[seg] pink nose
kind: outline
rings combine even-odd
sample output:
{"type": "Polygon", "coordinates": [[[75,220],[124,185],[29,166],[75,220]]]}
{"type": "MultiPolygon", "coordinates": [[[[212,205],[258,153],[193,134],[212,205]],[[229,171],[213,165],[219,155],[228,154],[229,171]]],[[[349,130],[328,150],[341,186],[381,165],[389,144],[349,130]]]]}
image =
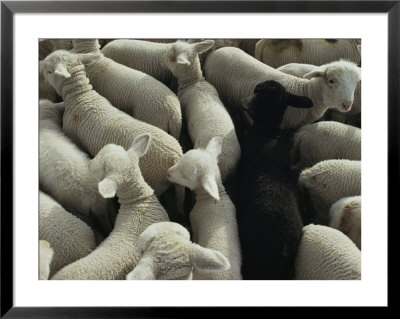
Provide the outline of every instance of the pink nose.
{"type": "Polygon", "coordinates": [[[346,110],[347,110],[351,107],[352,103],[342,103],[342,105],[345,111],[346,110]]]}

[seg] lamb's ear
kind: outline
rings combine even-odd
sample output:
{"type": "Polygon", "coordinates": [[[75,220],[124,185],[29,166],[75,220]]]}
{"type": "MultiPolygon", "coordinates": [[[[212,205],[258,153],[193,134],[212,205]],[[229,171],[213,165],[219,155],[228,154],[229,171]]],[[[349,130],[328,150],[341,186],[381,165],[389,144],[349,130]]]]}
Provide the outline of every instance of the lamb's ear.
{"type": "Polygon", "coordinates": [[[230,264],[227,258],[221,253],[215,250],[202,247],[196,244],[193,244],[190,254],[190,260],[193,267],[198,270],[202,271],[215,272],[219,272],[226,271],[230,269],[230,264]]]}
{"type": "Polygon", "coordinates": [[[214,40],[207,40],[194,44],[196,51],[200,54],[208,50],[213,46],[214,46],[215,42],[214,40]]]}
{"type": "Polygon", "coordinates": [[[142,134],[136,137],[128,151],[130,152],[134,152],[139,158],[145,155],[147,152],[150,146],[151,142],[151,136],[148,134],[142,134]]]}
{"type": "Polygon", "coordinates": [[[100,195],[104,198],[111,198],[115,197],[117,186],[116,182],[106,177],[98,184],[98,188],[100,195]]]}
{"type": "Polygon", "coordinates": [[[144,258],[142,257],[139,261],[135,268],[126,276],[126,280],[155,280],[156,278],[156,272],[155,268],[156,268],[154,263],[153,258],[152,258],[148,256],[144,258]]]}
{"type": "Polygon", "coordinates": [[[219,136],[215,136],[217,137],[213,137],[208,143],[206,149],[206,151],[210,153],[217,158],[221,152],[222,148],[222,138],[219,136]]]}
{"type": "Polygon", "coordinates": [[[176,60],[177,64],[179,64],[189,66],[191,65],[190,61],[188,60],[186,56],[182,53],[178,55],[176,60]]]}
{"type": "Polygon", "coordinates": [[[57,64],[56,69],[55,67],[54,75],[57,76],[61,77],[66,79],[71,77],[71,75],[68,71],[65,65],[61,64],[57,64]]]}
{"type": "Polygon", "coordinates": [[[248,96],[250,97],[246,97],[241,99],[241,103],[244,109],[247,109],[245,110],[249,109],[250,106],[253,98],[253,96],[248,96]]]}
{"type": "Polygon", "coordinates": [[[312,100],[305,96],[299,96],[289,93],[287,93],[287,101],[289,106],[297,108],[310,108],[314,105],[313,104],[312,100]]]}
{"type": "Polygon", "coordinates": [[[201,183],[202,181],[202,185],[205,191],[216,200],[220,200],[217,183],[215,177],[211,175],[206,175],[206,176],[202,178],[201,183]]]}
{"type": "Polygon", "coordinates": [[[316,78],[320,77],[324,77],[325,75],[325,70],[319,68],[317,69],[316,69],[304,75],[303,78],[308,79],[316,78]]]}
{"type": "Polygon", "coordinates": [[[82,54],[81,56],[81,60],[82,64],[87,65],[89,65],[97,61],[101,56],[101,54],[95,53],[88,53],[86,54],[82,54]]]}

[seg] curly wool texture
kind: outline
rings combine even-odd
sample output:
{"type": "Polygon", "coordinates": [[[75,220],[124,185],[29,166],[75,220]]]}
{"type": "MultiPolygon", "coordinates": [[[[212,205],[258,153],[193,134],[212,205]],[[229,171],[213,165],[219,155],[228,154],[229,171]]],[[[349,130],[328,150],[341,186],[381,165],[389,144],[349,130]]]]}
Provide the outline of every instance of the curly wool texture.
{"type": "Polygon", "coordinates": [[[200,80],[192,85],[183,88],[179,88],[178,95],[181,102],[184,114],[187,121],[188,131],[195,148],[205,148],[210,140],[216,136],[220,136],[223,140],[222,150],[218,158],[218,164],[223,182],[229,174],[235,171],[240,158],[241,151],[232,119],[219,98],[218,93],[213,86],[204,80],[200,80]]]}
{"type": "Polygon", "coordinates": [[[106,233],[110,232],[112,227],[111,222],[111,218],[115,216],[116,212],[111,201],[101,197],[97,189],[97,184],[95,180],[88,170],[89,156],[78,148],[63,132],[61,127],[62,123],[62,114],[64,111],[64,103],[55,104],[46,100],[40,100],[40,120],[39,124],[40,148],[39,175],[39,181],[40,189],[47,193],[57,201],[68,211],[72,212],[76,215],[81,214],[89,218],[92,212],[97,218],[106,233]]]}
{"type": "Polygon", "coordinates": [[[136,70],[143,72],[151,76],[169,86],[173,80],[173,76],[169,69],[162,63],[162,58],[169,46],[167,43],[161,43],[139,40],[114,40],[106,45],[101,51],[107,57],[114,61],[136,70]]]}
{"type": "Polygon", "coordinates": [[[90,227],[82,221],[68,212],[57,202],[45,193],[40,192],[39,203],[40,207],[39,222],[39,238],[47,241],[53,249],[54,253],[50,269],[50,277],[60,269],[65,266],[89,254],[96,246],[94,233],[90,227]]]}
{"type": "Polygon", "coordinates": [[[361,252],[349,238],[341,232],[335,229],[325,226],[311,224],[303,228],[303,233],[296,260],[296,272],[295,279],[300,280],[361,280],[361,252]]]}
{"type": "Polygon", "coordinates": [[[120,208],[117,217],[114,228],[110,235],[89,255],[65,267],[55,274],[52,279],[65,280],[124,280],[126,276],[136,265],[140,257],[140,253],[137,247],[138,237],[148,226],[154,223],[169,220],[168,216],[165,210],[158,201],[153,190],[146,183],[139,171],[125,176],[125,182],[118,187],[116,195],[120,204],[120,208]]]}
{"type": "Polygon", "coordinates": [[[332,121],[323,121],[303,126],[294,136],[294,142],[292,150],[292,156],[295,163],[295,169],[302,169],[306,167],[310,167],[324,160],[335,159],[361,160],[361,129],[348,125],[332,121]]]}
{"type": "MultiPolygon", "coordinates": [[[[361,81],[357,83],[357,85],[354,94],[354,101],[350,111],[344,113],[337,110],[330,110],[332,114],[331,113],[328,117],[326,113],[323,117],[329,120],[336,121],[344,123],[356,123],[357,117],[360,117],[361,109],[361,81]]],[[[318,66],[310,64],[294,63],[289,63],[276,69],[287,74],[302,78],[306,74],[314,70],[318,66]]]]}
{"type": "Polygon", "coordinates": [[[361,194],[361,161],[343,160],[326,160],[316,164],[310,168],[303,170],[298,179],[299,186],[304,188],[310,197],[312,205],[316,212],[315,223],[327,225],[329,221],[329,210],[333,203],[344,197],[357,196],[361,194]]]}
{"type": "Polygon", "coordinates": [[[297,109],[289,107],[285,113],[283,124],[283,128],[296,128],[321,118],[328,108],[324,103],[321,88],[323,79],[319,78],[309,80],[296,77],[279,71],[259,61],[237,48],[231,47],[226,47],[217,50],[210,54],[206,62],[205,69],[205,74],[206,80],[212,84],[217,90],[225,106],[242,108],[242,99],[251,96],[256,85],[267,80],[273,80],[278,82],[284,86],[288,92],[298,95],[309,97],[313,102],[313,107],[309,109],[297,109]]]}
{"type": "Polygon", "coordinates": [[[166,178],[166,171],[178,161],[182,155],[181,147],[176,139],[158,128],[135,119],[114,107],[103,97],[93,90],[86,75],[83,64],[70,68],[72,76],[64,81],[62,92],[62,96],[65,102],[65,111],[63,119],[63,130],[76,143],[89,152],[94,157],[104,145],[112,143],[122,145],[125,149],[129,148],[134,138],[140,134],[149,133],[153,141],[147,154],[140,159],[140,168],[146,181],[154,190],[157,196],[163,193],[170,185],[166,178]]]}
{"type": "Polygon", "coordinates": [[[346,197],[339,200],[332,205],[330,211],[330,226],[337,229],[341,231],[351,239],[355,243],[357,247],[361,250],[361,196],[353,196],[351,197],[346,197]]]}
{"type": "Polygon", "coordinates": [[[263,39],[256,43],[255,52],[255,58],[272,67],[276,68],[289,63],[305,63],[309,64],[320,65],[344,58],[354,62],[359,66],[361,62],[361,55],[357,48],[360,42],[356,40],[350,39],[327,40],[323,39],[263,39]]]}
{"type": "MultiPolygon", "coordinates": [[[[182,125],[182,117],[180,103],[176,95],[165,85],[151,76],[116,62],[109,58],[102,56],[100,59],[90,65],[86,66],[86,74],[94,90],[107,99],[112,105],[139,120],[155,126],[167,132],[177,139],[179,139],[182,125]]],[[[78,53],[100,53],[98,40],[73,40],[74,48],[72,51],[78,53]]]]}
{"type": "Polygon", "coordinates": [[[236,209],[234,205],[225,190],[220,180],[218,186],[220,200],[216,201],[208,194],[203,190],[196,190],[196,202],[189,215],[193,233],[193,241],[204,247],[216,250],[223,254],[229,261],[231,268],[227,271],[219,273],[209,273],[196,270],[193,271],[193,280],[242,280],[241,269],[241,253],[236,215],[236,209]]]}

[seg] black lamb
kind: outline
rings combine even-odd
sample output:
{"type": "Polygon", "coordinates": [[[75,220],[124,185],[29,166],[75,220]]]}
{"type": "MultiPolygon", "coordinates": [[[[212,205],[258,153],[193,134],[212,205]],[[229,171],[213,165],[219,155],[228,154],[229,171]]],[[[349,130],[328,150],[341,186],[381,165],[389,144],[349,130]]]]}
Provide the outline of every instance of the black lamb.
{"type": "Polygon", "coordinates": [[[248,112],[253,119],[253,125],[249,131],[249,135],[242,146],[242,155],[239,168],[238,217],[239,234],[242,248],[242,271],[243,279],[264,280],[277,279],[275,280],[293,279],[294,271],[294,263],[302,233],[302,223],[297,204],[296,193],[297,182],[290,168],[289,148],[281,137],[282,132],[280,128],[285,111],[288,106],[302,108],[312,107],[312,102],[309,98],[288,93],[282,85],[274,81],[266,81],[257,85],[248,106],[248,112]]]}

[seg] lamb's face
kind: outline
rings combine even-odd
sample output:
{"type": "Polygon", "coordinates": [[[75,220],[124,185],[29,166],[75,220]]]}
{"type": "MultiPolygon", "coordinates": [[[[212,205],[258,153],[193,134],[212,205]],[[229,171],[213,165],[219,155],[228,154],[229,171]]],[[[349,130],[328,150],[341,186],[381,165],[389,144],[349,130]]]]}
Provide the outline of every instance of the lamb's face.
{"type": "Polygon", "coordinates": [[[61,89],[65,79],[69,78],[71,75],[68,70],[72,65],[76,65],[80,63],[77,57],[67,51],[63,50],[57,50],[52,53],[45,58],[41,63],[41,70],[43,75],[45,79],[56,91],[61,96],[61,89]]]}
{"type": "Polygon", "coordinates": [[[351,110],[351,107],[354,101],[354,92],[358,83],[361,79],[361,69],[351,62],[343,61],[339,61],[324,65],[315,71],[305,75],[306,78],[313,74],[311,77],[319,77],[322,84],[324,104],[341,112],[347,112],[351,110]]]}
{"type": "Polygon", "coordinates": [[[218,169],[215,158],[214,158],[208,153],[204,151],[194,149],[196,150],[191,150],[184,154],[178,163],[171,167],[167,172],[167,178],[170,182],[178,184],[187,187],[192,190],[198,189],[202,186],[201,180],[205,175],[210,174],[213,170],[218,169]]]}

